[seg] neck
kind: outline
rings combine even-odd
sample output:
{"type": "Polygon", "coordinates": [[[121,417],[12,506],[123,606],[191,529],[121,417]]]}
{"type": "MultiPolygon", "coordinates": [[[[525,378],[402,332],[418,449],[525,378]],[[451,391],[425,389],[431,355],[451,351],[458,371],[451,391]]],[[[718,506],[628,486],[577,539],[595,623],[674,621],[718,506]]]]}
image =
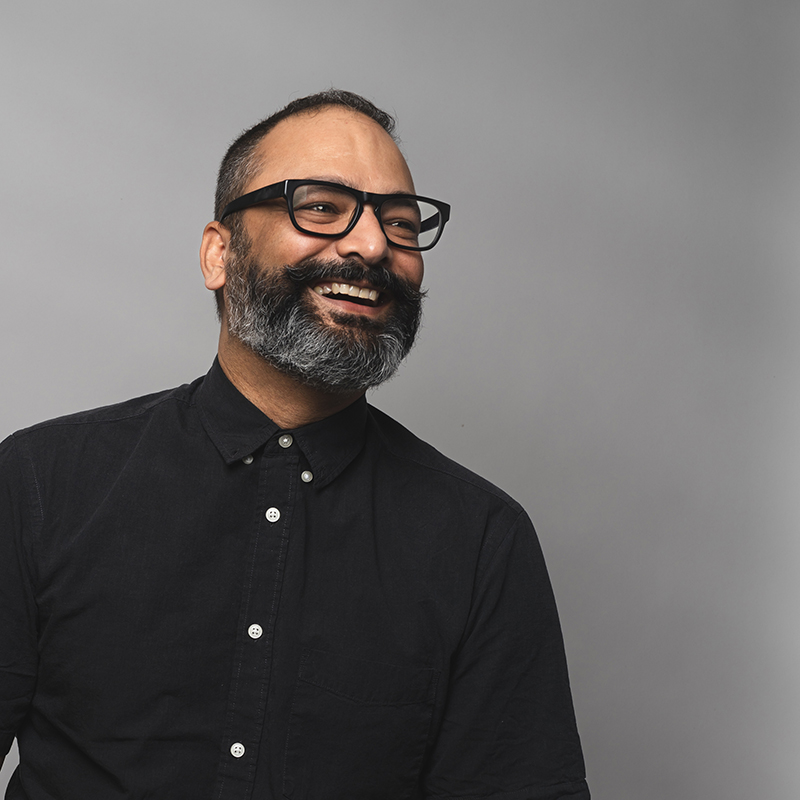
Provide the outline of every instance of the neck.
{"type": "Polygon", "coordinates": [[[229,337],[223,325],[218,354],[221,367],[230,381],[246,398],[283,429],[296,428],[329,417],[348,406],[364,394],[364,390],[341,394],[306,386],[276,369],[238,341],[229,337]]]}

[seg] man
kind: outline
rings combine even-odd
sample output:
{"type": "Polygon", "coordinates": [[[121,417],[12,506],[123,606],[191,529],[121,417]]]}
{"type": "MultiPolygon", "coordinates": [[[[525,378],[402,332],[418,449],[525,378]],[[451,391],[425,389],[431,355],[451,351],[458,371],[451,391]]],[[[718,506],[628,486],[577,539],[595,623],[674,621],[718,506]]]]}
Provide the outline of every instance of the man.
{"type": "Polygon", "coordinates": [[[201,264],[207,288],[215,292],[222,325],[217,359],[206,377],[176,389],[36,426],[11,437],[0,448],[0,726],[4,750],[18,737],[21,760],[6,797],[30,800],[106,798],[507,798],[588,798],[555,607],[536,536],[522,508],[501,491],[450,461],[364,401],[365,389],[389,378],[413,343],[419,321],[424,251],[436,243],[450,214],[447,204],[419,196],[392,134],[393,119],[356,94],[332,91],[296,101],[234,141],[220,169],[215,217],[202,234],[201,264]]]}

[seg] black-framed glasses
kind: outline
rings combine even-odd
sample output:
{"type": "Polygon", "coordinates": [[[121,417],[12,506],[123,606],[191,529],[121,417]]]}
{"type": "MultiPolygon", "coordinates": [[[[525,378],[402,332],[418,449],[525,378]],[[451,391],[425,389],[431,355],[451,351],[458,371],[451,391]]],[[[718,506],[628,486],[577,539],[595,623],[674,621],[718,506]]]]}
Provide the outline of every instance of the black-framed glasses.
{"type": "Polygon", "coordinates": [[[450,214],[450,206],[446,203],[425,197],[407,194],[377,194],[354,189],[337,183],[318,180],[289,180],[272,184],[241,196],[225,206],[219,221],[223,221],[229,214],[282,197],[286,202],[290,218],[295,228],[303,233],[326,238],[337,238],[348,234],[356,225],[366,204],[372,205],[380,225],[390,244],[399,248],[416,251],[430,250],[438,241],[450,214]]]}

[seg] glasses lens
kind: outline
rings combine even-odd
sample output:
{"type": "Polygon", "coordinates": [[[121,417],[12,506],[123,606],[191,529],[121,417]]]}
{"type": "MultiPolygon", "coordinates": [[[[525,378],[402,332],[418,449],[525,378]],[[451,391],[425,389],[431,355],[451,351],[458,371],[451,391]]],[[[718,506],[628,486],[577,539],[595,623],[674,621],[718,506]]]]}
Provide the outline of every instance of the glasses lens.
{"type": "Polygon", "coordinates": [[[331,186],[316,184],[305,184],[295,188],[292,200],[292,207],[295,219],[300,228],[311,233],[318,233],[335,235],[344,232],[356,212],[357,204],[356,198],[346,190],[331,186]]]}
{"type": "Polygon", "coordinates": [[[381,219],[385,233],[390,240],[400,245],[423,248],[432,244],[436,239],[442,224],[439,210],[435,205],[414,197],[399,196],[384,202],[381,206],[381,219]]]}

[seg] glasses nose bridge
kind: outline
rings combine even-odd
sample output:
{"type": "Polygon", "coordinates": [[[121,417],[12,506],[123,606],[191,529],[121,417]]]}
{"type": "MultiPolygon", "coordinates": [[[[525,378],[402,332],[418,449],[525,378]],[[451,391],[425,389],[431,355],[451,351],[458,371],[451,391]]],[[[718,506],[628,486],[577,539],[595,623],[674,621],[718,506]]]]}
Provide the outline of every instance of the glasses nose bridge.
{"type": "Polygon", "coordinates": [[[362,190],[351,190],[353,194],[357,199],[357,206],[349,230],[352,230],[360,221],[364,211],[367,206],[371,206],[377,222],[383,234],[386,238],[387,242],[391,243],[387,234],[384,228],[381,216],[381,207],[387,198],[385,195],[376,194],[362,190]]]}

